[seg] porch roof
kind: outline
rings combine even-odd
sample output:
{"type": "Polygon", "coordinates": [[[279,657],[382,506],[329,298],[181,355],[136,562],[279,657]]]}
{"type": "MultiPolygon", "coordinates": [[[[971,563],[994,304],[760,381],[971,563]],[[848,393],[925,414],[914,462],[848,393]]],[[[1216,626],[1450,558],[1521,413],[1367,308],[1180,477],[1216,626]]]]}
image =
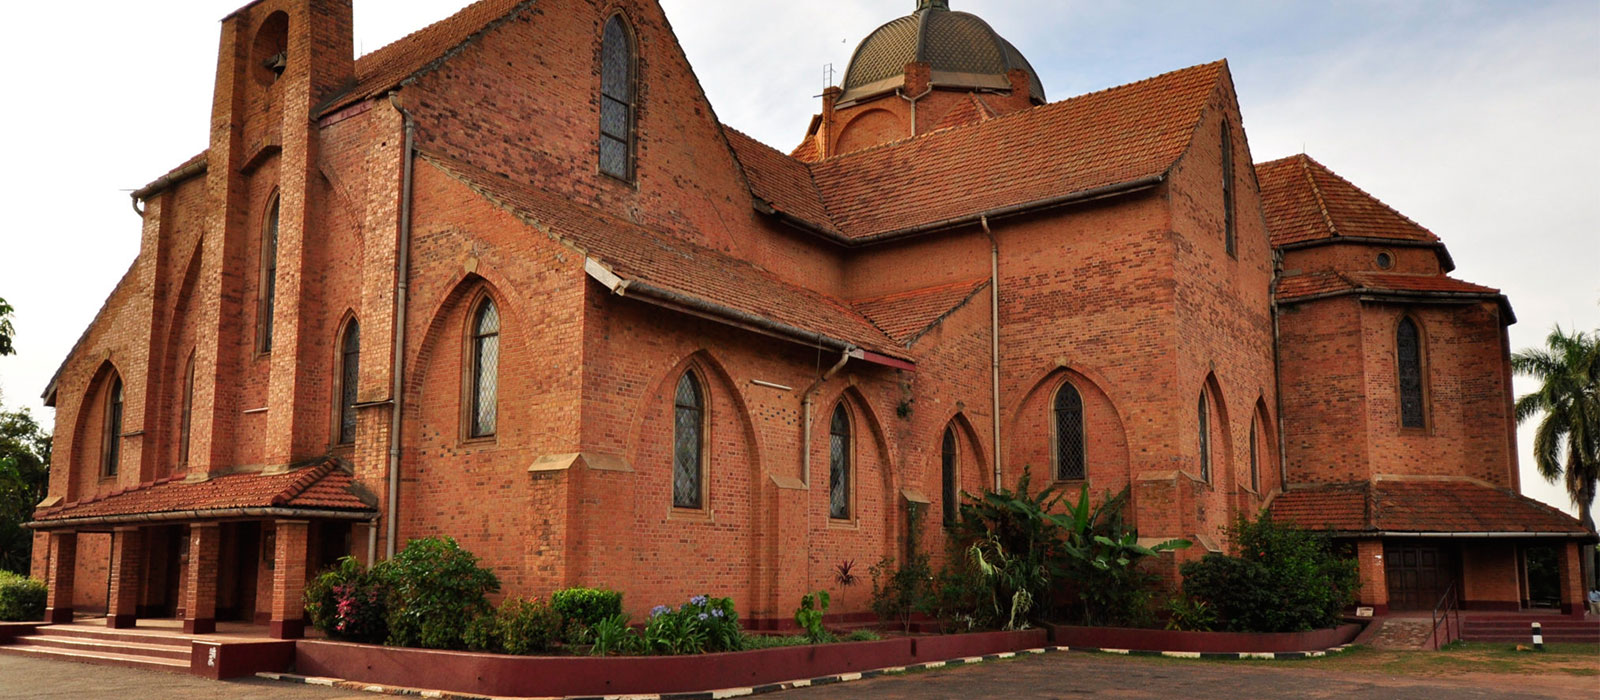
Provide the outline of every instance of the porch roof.
{"type": "Polygon", "coordinates": [[[1274,519],[1310,529],[1352,534],[1464,536],[1594,537],[1575,518],[1555,508],[1512,491],[1500,489],[1480,481],[1464,479],[1380,479],[1370,482],[1331,484],[1292,489],[1275,498],[1269,509],[1274,519]]]}
{"type": "Polygon", "coordinates": [[[183,473],[80,500],[38,508],[30,527],[37,529],[57,529],[82,525],[194,520],[223,517],[330,517],[344,519],[368,519],[377,511],[356,493],[354,477],[331,459],[279,473],[236,473],[193,482],[183,473]]]}

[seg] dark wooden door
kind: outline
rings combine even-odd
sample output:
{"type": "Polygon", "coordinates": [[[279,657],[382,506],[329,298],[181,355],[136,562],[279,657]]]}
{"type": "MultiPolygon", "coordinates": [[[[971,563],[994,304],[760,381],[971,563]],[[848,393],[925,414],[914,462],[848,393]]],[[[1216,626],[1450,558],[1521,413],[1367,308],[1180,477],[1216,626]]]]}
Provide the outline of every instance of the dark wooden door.
{"type": "Polygon", "coordinates": [[[1431,610],[1457,579],[1457,568],[1453,548],[1445,545],[1410,543],[1385,543],[1385,560],[1390,608],[1394,610],[1431,610]]]}

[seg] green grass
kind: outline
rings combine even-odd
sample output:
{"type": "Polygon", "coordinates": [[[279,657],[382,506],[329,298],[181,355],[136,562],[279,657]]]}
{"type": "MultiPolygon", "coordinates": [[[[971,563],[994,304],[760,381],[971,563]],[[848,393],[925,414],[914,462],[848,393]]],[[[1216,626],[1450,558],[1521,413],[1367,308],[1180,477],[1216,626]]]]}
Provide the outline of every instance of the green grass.
{"type": "Polygon", "coordinates": [[[1397,675],[1444,675],[1464,672],[1515,674],[1555,672],[1579,676],[1600,676],[1600,644],[1547,644],[1544,651],[1518,651],[1514,644],[1456,642],[1438,651],[1399,651],[1381,650],[1362,645],[1353,646],[1343,651],[1320,657],[1278,660],[1250,659],[1180,659],[1165,657],[1126,657],[1144,662],[1179,664],[1236,664],[1261,666],[1288,665],[1339,671],[1374,672],[1397,675]]]}

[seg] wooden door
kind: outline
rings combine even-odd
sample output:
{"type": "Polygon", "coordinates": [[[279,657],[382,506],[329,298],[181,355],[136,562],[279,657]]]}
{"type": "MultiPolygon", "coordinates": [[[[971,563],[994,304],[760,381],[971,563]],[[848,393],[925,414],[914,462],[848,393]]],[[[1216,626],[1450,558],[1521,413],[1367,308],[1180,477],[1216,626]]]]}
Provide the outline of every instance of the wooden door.
{"type": "MultiPolygon", "coordinates": [[[[1457,568],[1453,548],[1445,545],[1414,543],[1385,543],[1385,566],[1387,577],[1390,609],[1395,610],[1431,610],[1457,579],[1457,568]]],[[[1460,592],[1458,586],[1456,593],[1458,599],[1460,592]]]]}

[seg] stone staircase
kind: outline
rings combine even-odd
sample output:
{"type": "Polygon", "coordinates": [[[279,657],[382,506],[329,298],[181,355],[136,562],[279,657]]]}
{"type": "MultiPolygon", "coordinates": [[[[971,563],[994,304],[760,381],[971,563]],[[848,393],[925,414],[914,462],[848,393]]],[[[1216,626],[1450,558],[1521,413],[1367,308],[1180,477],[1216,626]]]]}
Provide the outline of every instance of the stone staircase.
{"type": "Polygon", "coordinates": [[[184,634],[140,631],[134,632],[107,628],[97,624],[79,624],[41,625],[31,634],[17,636],[11,644],[0,646],[0,654],[28,656],[181,673],[190,673],[192,637],[184,634]]]}
{"type": "Polygon", "coordinates": [[[1531,642],[1531,622],[1541,622],[1544,643],[1579,643],[1600,644],[1600,617],[1590,616],[1582,618],[1557,614],[1541,615],[1516,614],[1496,615],[1474,615],[1463,617],[1463,630],[1461,638],[1465,641],[1527,644],[1531,642]]]}

